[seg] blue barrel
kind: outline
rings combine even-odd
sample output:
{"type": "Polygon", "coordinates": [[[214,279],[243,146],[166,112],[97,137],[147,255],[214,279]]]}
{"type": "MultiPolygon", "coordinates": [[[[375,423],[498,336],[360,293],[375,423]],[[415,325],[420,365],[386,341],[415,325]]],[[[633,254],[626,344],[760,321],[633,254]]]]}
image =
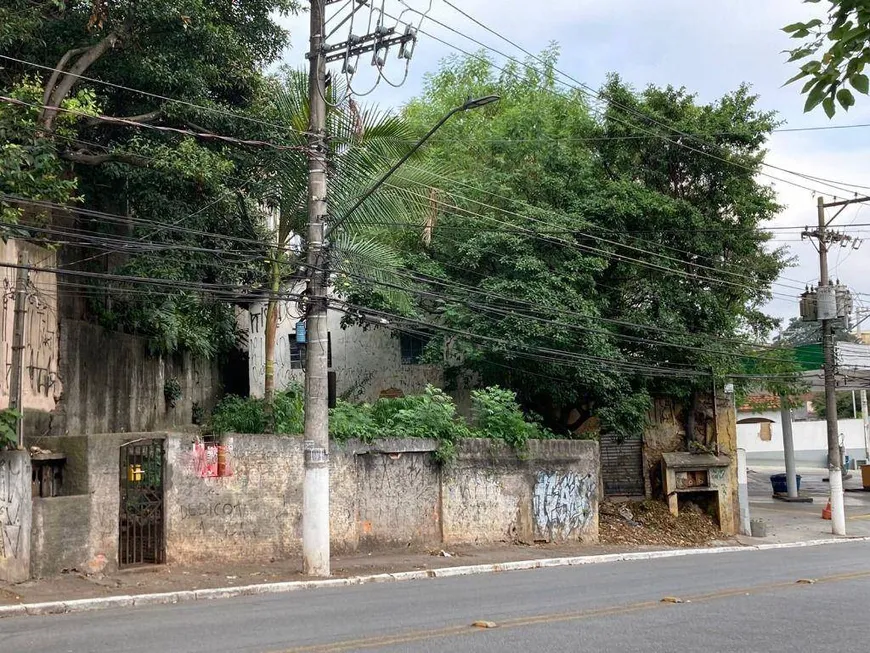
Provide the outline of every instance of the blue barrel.
{"type": "MultiPolygon", "coordinates": [[[[783,473],[784,474],[779,474],[771,475],[770,478],[774,494],[787,494],[787,475],[783,473]]],[[[796,483],[798,492],[800,491],[801,477],[800,475],[796,475],[796,483]]]]}

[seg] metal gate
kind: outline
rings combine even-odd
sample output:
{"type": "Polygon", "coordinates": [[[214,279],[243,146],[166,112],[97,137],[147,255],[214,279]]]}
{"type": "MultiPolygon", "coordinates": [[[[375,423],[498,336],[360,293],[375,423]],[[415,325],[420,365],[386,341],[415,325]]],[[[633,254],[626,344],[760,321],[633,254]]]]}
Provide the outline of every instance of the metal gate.
{"type": "Polygon", "coordinates": [[[165,561],[164,536],[164,457],[163,439],[143,439],[123,445],[120,450],[120,506],[119,529],[119,566],[146,564],[160,564],[165,561]]]}
{"type": "Polygon", "coordinates": [[[611,434],[600,434],[600,445],[601,469],[605,496],[640,496],[644,494],[642,438],[629,438],[621,439],[611,434]]]}

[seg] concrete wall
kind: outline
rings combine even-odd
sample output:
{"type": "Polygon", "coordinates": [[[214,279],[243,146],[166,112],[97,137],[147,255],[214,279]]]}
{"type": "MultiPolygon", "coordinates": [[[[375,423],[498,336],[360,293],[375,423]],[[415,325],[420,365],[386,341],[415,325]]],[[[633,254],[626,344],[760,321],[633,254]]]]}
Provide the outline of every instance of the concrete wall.
{"type": "Polygon", "coordinates": [[[24,451],[0,451],[0,581],[13,582],[24,582],[30,577],[31,496],[31,470],[30,455],[24,451]]]}
{"type": "Polygon", "coordinates": [[[443,470],[442,496],[443,530],[444,541],[448,543],[537,542],[598,541],[598,502],[601,495],[598,444],[592,441],[531,441],[528,451],[519,456],[506,445],[485,440],[465,440],[458,450],[457,459],[443,470]]]}
{"type": "MultiPolygon", "coordinates": [[[[597,443],[589,441],[543,441],[530,443],[529,450],[519,455],[508,447],[485,440],[469,440],[458,444],[456,460],[443,467],[433,459],[437,443],[430,440],[395,440],[366,444],[355,442],[332,446],[330,465],[332,546],[335,553],[395,546],[429,547],[462,543],[564,541],[595,542],[598,534],[599,467],[597,443]]],[[[141,437],[165,437],[166,456],[165,479],[166,551],[168,563],[255,561],[295,557],[301,553],[302,438],[267,435],[237,435],[225,437],[232,475],[221,477],[205,477],[193,435],[152,433],[39,439],[68,452],[68,487],[82,495],[38,501],[33,550],[38,573],[45,574],[73,567],[89,571],[111,570],[118,565],[119,450],[122,443],[141,437]],[[56,561],[51,557],[62,548],[67,553],[56,561]],[[87,533],[83,538],[81,524],[87,521],[87,533]]]]}
{"type": "Polygon", "coordinates": [[[57,435],[68,434],[137,432],[159,430],[191,423],[193,404],[198,403],[208,414],[223,390],[217,362],[194,359],[189,353],[169,357],[151,355],[144,338],[107,330],[97,325],[75,320],[63,319],[61,325],[60,350],[61,357],[60,372],[64,390],[46,433],[57,435]],[[181,384],[182,394],[174,407],[168,406],[164,394],[164,383],[174,377],[181,384]]]}
{"type": "MultiPolygon", "coordinates": [[[[771,438],[768,442],[761,439],[762,424],[737,424],[739,446],[747,451],[747,463],[751,465],[784,467],[784,460],[781,418],[779,411],[761,413],[757,415],[774,421],[769,425],[771,438]]],[[[827,467],[827,439],[826,422],[822,420],[792,422],[796,464],[805,467],[827,467]]],[[[863,423],[861,419],[839,419],[838,424],[839,431],[844,437],[847,454],[856,459],[866,459],[863,423]]],[[[749,415],[740,414],[741,420],[749,415]]]]}
{"type": "MultiPolygon", "coordinates": [[[[440,366],[401,363],[400,341],[390,330],[374,327],[364,329],[355,325],[343,330],[341,323],[344,314],[331,309],[328,315],[328,326],[332,345],[332,368],[336,373],[337,395],[355,401],[376,401],[382,391],[397,388],[407,394],[420,392],[428,384],[442,386],[443,376],[440,366]]],[[[249,312],[241,312],[239,319],[240,327],[248,333],[250,384],[250,393],[260,398],[263,394],[265,363],[265,304],[252,306],[249,312]]],[[[275,361],[276,388],[283,389],[295,381],[302,382],[303,370],[291,368],[290,356],[291,340],[294,336],[299,313],[295,302],[284,302],[279,307],[275,361]]]]}
{"type": "MultiPolygon", "coordinates": [[[[56,276],[49,273],[32,272],[30,276],[30,284],[26,306],[25,321],[23,391],[23,407],[27,410],[47,412],[53,410],[61,393],[61,385],[58,378],[59,349],[57,327],[57,289],[56,276]]],[[[11,365],[14,310],[14,292],[17,272],[16,268],[0,267],[0,373],[0,409],[8,406],[11,365]]],[[[55,252],[11,238],[5,242],[0,239],[0,263],[18,264],[19,253],[24,253],[33,266],[52,268],[56,266],[55,252]]]]}
{"type": "Polygon", "coordinates": [[[79,569],[83,572],[82,563],[88,559],[90,528],[90,497],[84,494],[75,496],[64,496],[33,499],[33,511],[31,553],[31,575],[35,578],[47,577],[59,574],[65,570],[79,569]]]}
{"type": "MultiPolygon", "coordinates": [[[[197,403],[208,413],[223,390],[218,363],[193,359],[189,354],[168,358],[151,355],[144,338],[108,331],[95,324],[66,317],[60,308],[65,296],[58,290],[56,274],[33,272],[26,306],[23,396],[25,438],[46,435],[154,430],[191,423],[193,403],[197,403]],[[164,381],[176,377],[182,388],[182,395],[175,407],[167,407],[164,395],[164,381]]],[[[16,269],[0,267],[0,409],[8,407],[16,269]]],[[[53,269],[57,265],[55,252],[11,238],[0,242],[0,263],[17,263],[19,254],[24,251],[32,265],[53,269]]]]}
{"type": "Polygon", "coordinates": [[[88,436],[44,437],[31,438],[30,444],[67,454],[64,472],[63,497],[44,499],[34,503],[34,515],[41,516],[42,531],[38,530],[39,522],[33,525],[34,546],[32,550],[34,568],[44,575],[57,573],[64,568],[76,568],[84,572],[95,573],[117,569],[118,557],[120,495],[120,449],[123,444],[146,438],[167,439],[166,433],[130,433],[88,436]],[[60,549],[66,552],[59,561],[53,557],[60,549]],[[62,512],[63,506],[70,507],[70,512],[62,512]],[[84,530],[80,525],[82,521],[87,521],[84,530]]]}

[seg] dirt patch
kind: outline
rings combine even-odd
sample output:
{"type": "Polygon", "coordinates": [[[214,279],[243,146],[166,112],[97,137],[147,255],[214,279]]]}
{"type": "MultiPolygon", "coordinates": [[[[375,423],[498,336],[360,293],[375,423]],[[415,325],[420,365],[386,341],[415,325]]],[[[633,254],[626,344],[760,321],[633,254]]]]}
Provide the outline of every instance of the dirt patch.
{"type": "Polygon", "coordinates": [[[713,518],[699,510],[681,510],[679,517],[674,517],[663,502],[649,500],[638,502],[612,503],[608,502],[602,503],[599,522],[600,544],[605,545],[629,545],[633,546],[650,545],[680,547],[707,545],[722,538],[720,531],[713,518]]]}

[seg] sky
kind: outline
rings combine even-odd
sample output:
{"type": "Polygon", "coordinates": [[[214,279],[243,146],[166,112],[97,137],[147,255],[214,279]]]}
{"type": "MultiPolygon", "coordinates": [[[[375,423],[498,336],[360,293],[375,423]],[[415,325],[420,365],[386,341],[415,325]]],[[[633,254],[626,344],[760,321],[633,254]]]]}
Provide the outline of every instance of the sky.
{"type": "MultiPolygon", "coordinates": [[[[786,127],[827,127],[870,123],[870,97],[858,96],[858,105],[829,121],[821,109],[804,115],[800,85],[782,86],[797,71],[782,51],[794,45],[780,27],[813,17],[827,4],[805,4],[795,0],[723,0],[718,2],[691,0],[553,0],[541,4],[517,0],[449,0],[480,22],[531,52],[538,52],[554,41],[561,46],[560,70],[596,89],[610,72],[615,72],[638,90],[650,84],[682,86],[698,95],[699,101],[711,102],[744,83],[750,84],[762,109],[776,111],[786,127]]],[[[465,38],[471,37],[520,60],[524,54],[457,12],[443,0],[383,0],[386,14],[418,19],[428,12],[418,41],[405,83],[398,89],[381,82],[365,100],[396,109],[420,92],[426,74],[436,71],[440,60],[460,49],[476,51],[481,47],[465,38]],[[429,19],[435,19],[461,33],[455,33],[429,19]]],[[[870,126],[847,129],[775,133],[768,144],[767,164],[827,180],[867,186],[865,192],[870,195],[870,126]]],[[[870,223],[870,205],[857,205],[845,209],[832,224],[857,238],[868,238],[859,250],[837,248],[829,255],[831,275],[852,287],[857,304],[870,307],[870,226],[850,226],[870,223]]],[[[773,186],[784,209],[770,226],[812,225],[817,221],[816,199],[821,193],[827,201],[853,197],[855,189],[827,185],[768,168],[766,172],[781,180],[761,176],[759,180],[773,186]],[[816,193],[789,183],[813,188],[816,193]]],[[[776,294],[766,308],[771,315],[787,320],[798,315],[797,288],[818,281],[818,256],[810,241],[800,241],[800,231],[776,231],[775,245],[786,245],[795,261],[773,288],[776,294]]],[[[307,48],[308,14],[282,19],[291,32],[291,47],[284,53],[284,63],[296,67],[304,66],[307,48]]],[[[364,57],[354,86],[367,91],[374,79],[364,57]]],[[[393,81],[401,80],[405,64],[391,57],[385,70],[393,81]]],[[[342,17],[350,12],[344,0],[329,6],[328,16],[343,10],[342,17]]],[[[330,43],[346,39],[347,25],[330,39],[330,43]]],[[[490,52],[497,64],[505,59],[490,52]]],[[[363,33],[358,22],[353,32],[363,33]]]]}

